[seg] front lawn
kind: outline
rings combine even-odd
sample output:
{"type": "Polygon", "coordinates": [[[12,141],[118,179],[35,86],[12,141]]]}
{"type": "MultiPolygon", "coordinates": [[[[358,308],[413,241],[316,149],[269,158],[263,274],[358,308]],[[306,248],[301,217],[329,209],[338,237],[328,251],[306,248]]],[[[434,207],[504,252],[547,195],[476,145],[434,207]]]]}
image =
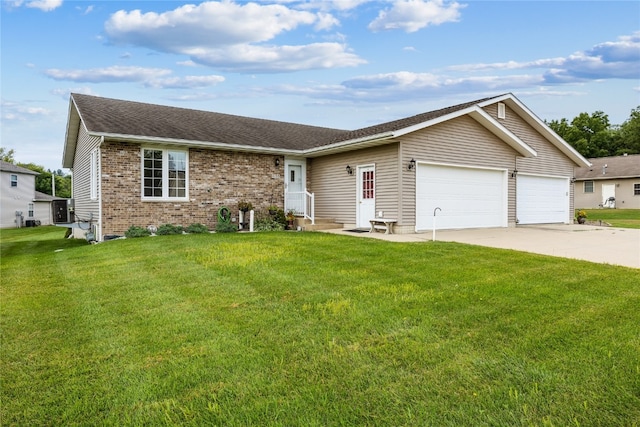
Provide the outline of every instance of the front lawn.
{"type": "Polygon", "coordinates": [[[125,425],[326,426],[339,425],[428,426],[516,425],[529,426],[632,426],[640,424],[640,270],[447,242],[398,243],[329,234],[292,232],[161,236],[112,241],[96,245],[62,239],[65,229],[41,228],[1,231],[1,290],[0,418],[2,425],[125,425]]]}
{"type": "Polygon", "coordinates": [[[640,228],[640,209],[583,209],[587,214],[587,220],[595,223],[602,221],[610,224],[614,227],[627,228],[640,228]]]}

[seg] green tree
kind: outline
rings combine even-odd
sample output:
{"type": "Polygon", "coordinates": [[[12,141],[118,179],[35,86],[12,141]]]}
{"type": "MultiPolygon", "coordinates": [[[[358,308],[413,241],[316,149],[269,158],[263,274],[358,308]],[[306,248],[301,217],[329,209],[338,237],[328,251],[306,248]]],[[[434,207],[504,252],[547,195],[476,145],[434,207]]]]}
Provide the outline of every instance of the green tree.
{"type": "Polygon", "coordinates": [[[14,164],[15,162],[14,156],[15,152],[12,148],[8,150],[3,147],[0,147],[0,159],[3,161],[14,164]]]}
{"type": "Polygon", "coordinates": [[[621,155],[625,153],[632,154],[640,154],[640,106],[639,106],[632,110],[629,119],[624,122],[619,128],[618,132],[619,140],[619,144],[617,145],[615,155],[621,155]]]}
{"type": "Polygon", "coordinates": [[[66,174],[61,170],[54,171],[46,170],[43,166],[32,163],[25,164],[23,163],[18,163],[19,166],[26,168],[39,173],[40,175],[36,176],[35,183],[36,191],[46,194],[52,195],[53,190],[52,187],[52,178],[55,179],[55,193],[56,197],[69,198],[71,197],[71,176],[66,174]]]}
{"type": "Polygon", "coordinates": [[[619,146],[619,139],[618,130],[610,125],[608,116],[603,111],[597,111],[591,114],[585,113],[581,113],[569,123],[567,119],[555,120],[547,123],[553,130],[580,153],[584,156],[589,158],[611,156],[615,154],[619,146]]]}

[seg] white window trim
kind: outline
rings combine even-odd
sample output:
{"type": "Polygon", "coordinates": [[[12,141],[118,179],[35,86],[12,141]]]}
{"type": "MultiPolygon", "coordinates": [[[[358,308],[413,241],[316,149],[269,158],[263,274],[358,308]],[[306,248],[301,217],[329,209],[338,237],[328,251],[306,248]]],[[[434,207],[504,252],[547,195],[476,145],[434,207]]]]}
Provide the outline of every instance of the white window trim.
{"type": "Polygon", "coordinates": [[[583,183],[583,193],[586,194],[593,194],[595,191],[595,184],[593,180],[585,180],[583,183]],[[586,191],[586,186],[587,182],[590,182],[591,184],[591,191],[586,191]]]}
{"type": "Polygon", "coordinates": [[[16,174],[11,174],[10,177],[10,186],[13,187],[17,187],[18,185],[18,175],[16,174]]]}
{"type": "Polygon", "coordinates": [[[141,181],[140,179],[141,197],[142,201],[157,202],[182,202],[189,201],[189,151],[187,150],[165,147],[141,147],[141,154],[140,171],[141,181]],[[144,151],[146,150],[162,151],[163,155],[163,160],[162,165],[163,169],[162,184],[163,197],[150,197],[144,195],[144,151]],[[167,154],[169,151],[174,152],[180,152],[185,154],[185,197],[168,197],[169,185],[168,163],[167,154]]]}

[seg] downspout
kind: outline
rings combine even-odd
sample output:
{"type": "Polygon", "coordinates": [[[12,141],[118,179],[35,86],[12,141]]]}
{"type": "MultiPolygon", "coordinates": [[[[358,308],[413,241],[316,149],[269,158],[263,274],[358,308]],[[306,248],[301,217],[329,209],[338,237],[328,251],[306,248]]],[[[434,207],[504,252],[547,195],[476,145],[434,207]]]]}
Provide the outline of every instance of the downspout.
{"type": "Polygon", "coordinates": [[[98,220],[96,224],[96,241],[100,242],[103,240],[102,227],[102,220],[103,216],[102,211],[102,199],[101,194],[102,184],[101,175],[102,177],[101,169],[102,165],[101,160],[101,148],[104,143],[104,135],[101,135],[98,147],[97,163],[98,161],[97,170],[97,180],[98,189],[97,187],[98,207],[98,220]]]}
{"type": "Polygon", "coordinates": [[[513,170],[512,176],[514,179],[514,200],[515,225],[519,224],[518,213],[517,182],[517,172],[518,174],[517,166],[517,162],[518,156],[514,156],[514,172],[513,170]]]}

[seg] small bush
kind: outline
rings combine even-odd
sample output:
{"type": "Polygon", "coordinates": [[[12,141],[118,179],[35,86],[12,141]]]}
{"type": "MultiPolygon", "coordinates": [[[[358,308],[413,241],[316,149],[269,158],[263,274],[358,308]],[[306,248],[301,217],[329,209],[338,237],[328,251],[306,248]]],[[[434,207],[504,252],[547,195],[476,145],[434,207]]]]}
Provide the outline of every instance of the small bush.
{"type": "Polygon", "coordinates": [[[199,223],[196,223],[189,225],[185,230],[187,233],[194,234],[208,233],[209,232],[208,228],[204,225],[199,223]]]}
{"type": "Polygon", "coordinates": [[[132,226],[125,232],[125,236],[128,238],[144,237],[152,235],[151,234],[151,233],[147,228],[136,226],[132,226]]]}
{"type": "Polygon", "coordinates": [[[165,224],[160,226],[156,232],[157,235],[171,235],[182,234],[183,232],[183,227],[181,226],[176,226],[169,224],[165,224]]]}
{"type": "Polygon", "coordinates": [[[221,221],[216,224],[215,231],[221,233],[232,232],[236,232],[238,228],[237,224],[224,222],[221,221]]]}
{"type": "Polygon", "coordinates": [[[273,218],[274,217],[268,216],[270,217],[261,218],[255,221],[254,226],[254,231],[281,231],[285,229],[284,225],[273,218]]]}

